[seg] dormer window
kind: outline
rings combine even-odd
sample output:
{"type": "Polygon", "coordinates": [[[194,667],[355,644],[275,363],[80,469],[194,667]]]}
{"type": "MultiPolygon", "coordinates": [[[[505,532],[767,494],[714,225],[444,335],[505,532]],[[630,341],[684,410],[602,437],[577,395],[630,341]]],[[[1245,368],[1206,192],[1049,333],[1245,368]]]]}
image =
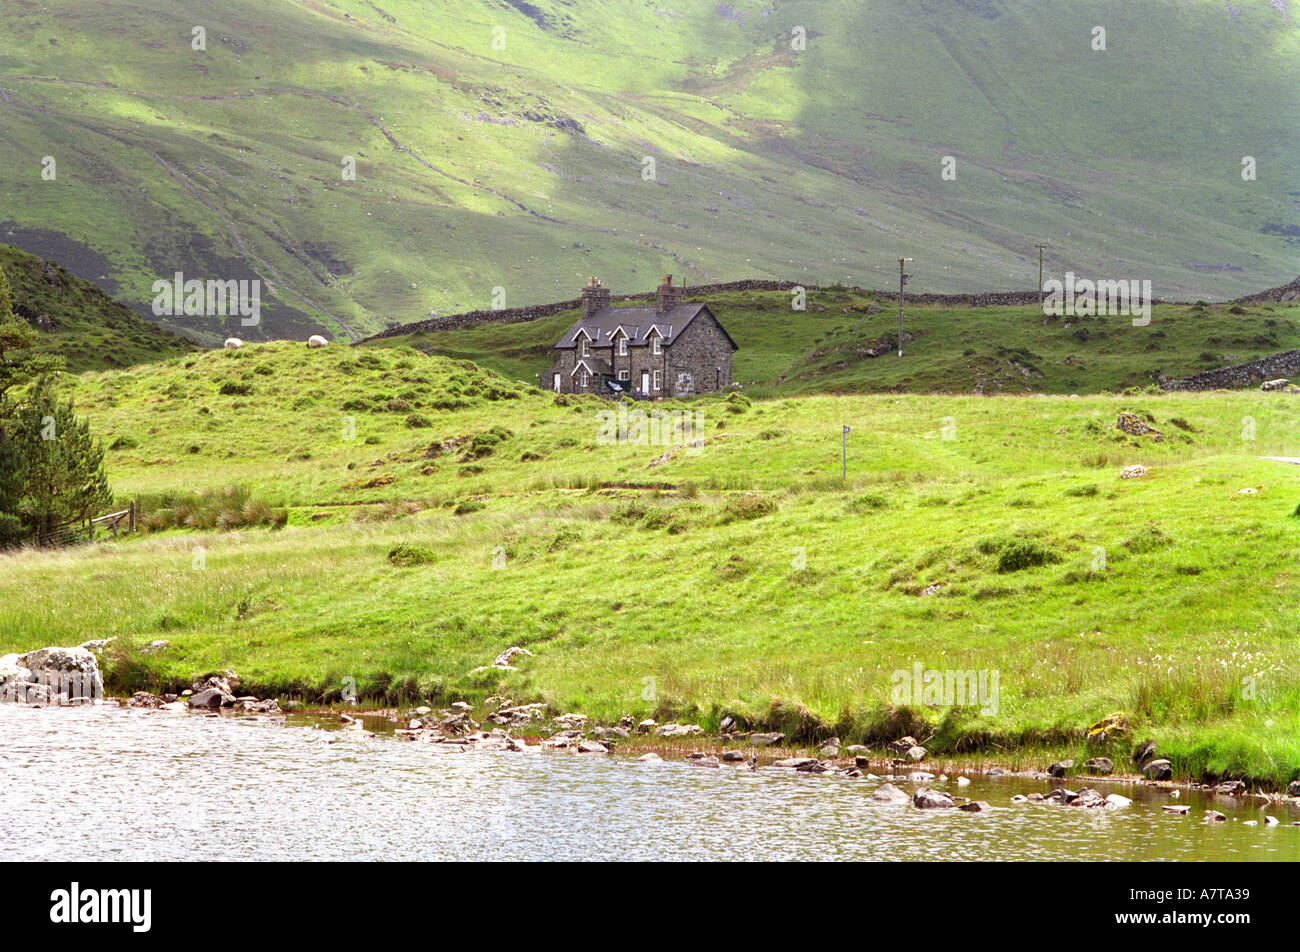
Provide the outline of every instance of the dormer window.
{"type": "Polygon", "coordinates": [[[662,336],[657,329],[652,329],[652,337],[651,341],[652,351],[653,355],[658,355],[662,354],[662,336]]]}
{"type": "Polygon", "coordinates": [[[626,336],[620,336],[618,343],[618,354],[621,356],[626,356],[628,352],[628,344],[626,336]]]}
{"type": "Polygon", "coordinates": [[[581,344],[581,356],[586,357],[590,356],[590,341],[584,337],[581,344]]]}

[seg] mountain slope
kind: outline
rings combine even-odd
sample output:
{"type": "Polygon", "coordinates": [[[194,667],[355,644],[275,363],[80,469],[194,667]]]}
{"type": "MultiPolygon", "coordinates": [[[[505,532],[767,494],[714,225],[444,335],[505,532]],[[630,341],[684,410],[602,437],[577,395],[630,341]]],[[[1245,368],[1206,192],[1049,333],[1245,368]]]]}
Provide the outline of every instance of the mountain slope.
{"type": "Polygon", "coordinates": [[[129,308],[107,296],[95,286],[74,276],[61,266],[0,243],[0,263],[12,287],[15,312],[41,331],[36,350],[61,356],[70,372],[113,369],[184,354],[194,349],[194,345],[140,318],[129,308]]]}
{"type": "MultiPolygon", "coordinates": [[[[940,291],[1034,286],[1037,242],[1046,242],[1048,271],[1152,278],[1159,296],[1222,298],[1283,282],[1297,271],[1300,162],[1293,148],[1300,109],[1300,27],[1286,7],[1253,0],[1226,8],[1209,0],[1055,0],[1029,5],[1000,0],[828,3],[818,0],[679,0],[669,4],[623,0],[451,0],[433,5],[412,0],[233,0],[216,13],[198,0],[146,0],[127,6],[56,0],[42,6],[8,4],[0,15],[6,43],[0,54],[0,238],[39,252],[55,238],[107,263],[101,273],[143,314],[160,275],[264,279],[263,327],[240,336],[358,335],[429,314],[566,298],[586,275],[598,271],[612,287],[641,286],[668,270],[702,283],[757,275],[886,287],[897,256],[912,256],[915,288],[940,291]],[[1242,157],[1255,159],[1259,180],[1242,181],[1242,157]],[[1106,27],[1106,50],[1092,50],[1092,29],[1106,27]],[[44,157],[56,160],[57,179],[40,180],[44,157]],[[191,48],[195,25],[206,29],[206,50],[191,48]],[[944,156],[955,159],[956,180],[940,177],[944,156]]],[[[187,332],[215,341],[230,330],[216,319],[190,323],[187,332]]]]}

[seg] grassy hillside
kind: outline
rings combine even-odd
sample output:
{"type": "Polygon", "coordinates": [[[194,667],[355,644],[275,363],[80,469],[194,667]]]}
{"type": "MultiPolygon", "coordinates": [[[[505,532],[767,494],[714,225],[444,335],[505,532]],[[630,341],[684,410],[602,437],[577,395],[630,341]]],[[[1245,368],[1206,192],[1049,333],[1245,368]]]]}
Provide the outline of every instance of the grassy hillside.
{"type": "Polygon", "coordinates": [[[107,296],[95,286],[74,276],[57,264],[43,260],[11,246],[0,244],[0,263],[13,289],[15,313],[42,331],[36,350],[62,356],[69,371],[118,368],[186,353],[195,349],[195,345],[140,318],[131,309],[107,296]]]}
{"type": "MultiPolygon", "coordinates": [[[[6,196],[0,238],[60,261],[140,308],[158,275],[265,279],[264,335],[301,338],[319,327],[340,338],[427,316],[487,306],[499,286],[511,305],[566,297],[592,271],[616,289],[644,287],[667,270],[699,282],[757,276],[887,287],[895,257],[913,255],[918,290],[1033,287],[1037,242],[1046,242],[1048,272],[1150,278],[1166,298],[1224,298],[1280,283],[1296,274],[1300,20],[1266,0],[1152,0],[1139,6],[1123,0],[927,0],[923,3],[681,0],[669,6],[640,0],[444,0],[232,0],[216,8],[199,0],[143,0],[126,6],[55,0],[0,10],[0,188],[6,196]],[[1242,156],[1256,160],[1257,180],[1242,181],[1242,156]],[[54,181],[39,178],[45,156],[58,164],[54,181]],[[1096,25],[1107,29],[1105,51],[1091,48],[1096,25]],[[192,49],[194,26],[206,29],[206,50],[192,49]],[[955,159],[956,179],[940,176],[946,156],[955,159]]],[[[192,330],[214,341],[229,330],[215,321],[192,330]]]]}
{"type": "Polygon", "coordinates": [[[1118,711],[1174,758],[1180,773],[1231,772],[1283,781],[1300,773],[1300,677],[1294,592],[1300,580],[1300,469],[1261,457],[1300,454],[1294,398],[1256,393],[1076,397],[887,395],[704,399],[660,408],[697,411],[700,451],[602,441],[599,401],[555,398],[443,358],[398,348],[310,350],[277,343],[179,358],[123,372],[84,374],[70,384],[78,404],[114,448],[108,463],[116,491],[143,499],[146,517],[204,524],[202,491],[243,483],[260,502],[289,509],[284,528],[166,530],[85,549],[0,556],[0,651],[114,635],[126,649],[114,667],[119,688],[174,683],[230,665],[254,686],[335,696],[348,676],[368,695],[476,699],[498,692],[612,720],[623,714],[691,717],[711,726],[729,712],[751,723],[875,740],[928,721],[938,751],[1044,743],[1072,751],[1088,726],[1118,711]],[[1000,672],[999,710],[891,705],[891,676],[916,664],[1000,672]],[[1118,433],[1114,419],[1124,410],[1140,414],[1166,434],[1161,443],[1118,433]],[[530,647],[517,672],[474,671],[510,644],[530,647]],[[851,425],[848,481],[839,479],[841,424],[851,425]],[[1119,480],[1121,466],[1146,465],[1146,478],[1119,480]],[[152,655],[138,649],[156,638],[171,646],[152,655]]]}
{"type": "MultiPolygon", "coordinates": [[[[900,361],[894,349],[873,359],[865,353],[881,341],[897,341],[897,300],[846,287],[808,292],[805,312],[792,311],[789,292],[749,291],[689,296],[694,300],[706,300],[741,348],[734,356],[734,379],[752,395],[873,392],[1085,393],[1151,386],[1160,373],[1176,378],[1300,346],[1300,307],[1292,304],[1155,306],[1148,326],[1135,327],[1128,316],[1045,319],[1040,309],[1028,307],[906,307],[904,333],[913,335],[900,361]]],[[[552,348],[578,314],[575,310],[532,321],[411,334],[377,340],[366,346],[409,346],[430,353],[468,360],[529,384],[554,361],[552,348]]]]}

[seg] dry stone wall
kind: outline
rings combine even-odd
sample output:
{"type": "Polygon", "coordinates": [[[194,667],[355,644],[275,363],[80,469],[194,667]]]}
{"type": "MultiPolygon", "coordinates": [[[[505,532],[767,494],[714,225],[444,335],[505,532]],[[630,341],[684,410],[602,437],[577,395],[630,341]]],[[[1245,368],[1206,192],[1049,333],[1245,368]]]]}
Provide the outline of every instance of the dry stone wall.
{"type": "Polygon", "coordinates": [[[1300,350],[1290,350],[1252,361],[1197,374],[1183,380],[1171,380],[1162,376],[1159,380],[1160,386],[1167,391],[1204,391],[1218,389],[1233,389],[1256,386],[1269,379],[1294,377],[1300,375],[1300,350]]]}

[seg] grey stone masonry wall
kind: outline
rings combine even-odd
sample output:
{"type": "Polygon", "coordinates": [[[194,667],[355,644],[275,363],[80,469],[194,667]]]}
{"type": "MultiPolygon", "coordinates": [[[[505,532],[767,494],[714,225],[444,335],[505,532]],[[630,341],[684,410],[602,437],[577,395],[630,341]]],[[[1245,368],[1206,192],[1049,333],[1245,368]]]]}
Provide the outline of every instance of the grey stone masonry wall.
{"type": "Polygon", "coordinates": [[[1229,389],[1256,386],[1266,380],[1300,375],[1300,350],[1291,350],[1267,356],[1261,359],[1197,374],[1182,380],[1171,380],[1161,376],[1158,382],[1165,391],[1203,391],[1217,389],[1229,389]]]}
{"type": "Polygon", "coordinates": [[[667,355],[663,396],[684,396],[690,394],[712,392],[730,387],[732,370],[732,349],[718,322],[707,312],[703,312],[682,332],[677,335],[667,355]]]}

